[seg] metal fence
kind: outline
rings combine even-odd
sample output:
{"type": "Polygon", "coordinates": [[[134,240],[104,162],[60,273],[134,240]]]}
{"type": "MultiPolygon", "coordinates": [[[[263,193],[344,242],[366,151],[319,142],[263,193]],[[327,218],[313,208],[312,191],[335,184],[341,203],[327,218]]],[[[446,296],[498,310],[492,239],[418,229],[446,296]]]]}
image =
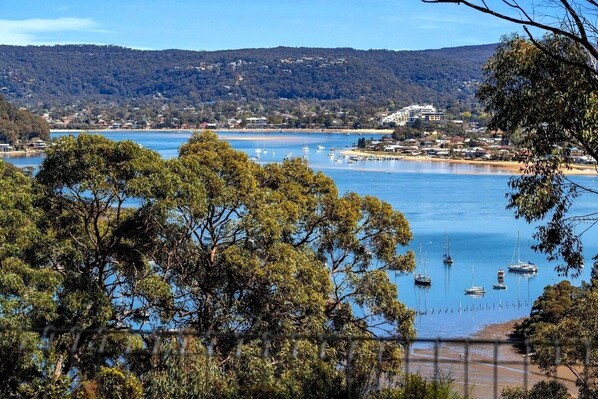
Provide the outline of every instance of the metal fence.
{"type": "MultiPolygon", "coordinates": [[[[597,365],[591,351],[598,349],[596,343],[585,341],[563,343],[555,342],[534,342],[534,347],[548,347],[554,355],[555,372],[550,376],[543,375],[533,364],[532,359],[534,355],[529,341],[472,339],[466,338],[418,338],[407,341],[393,336],[377,337],[367,336],[315,335],[227,334],[212,332],[202,334],[186,330],[154,330],[102,328],[97,329],[59,328],[49,326],[42,329],[18,330],[22,332],[39,333],[48,348],[59,337],[69,336],[69,349],[72,355],[81,350],[80,343],[83,337],[94,336],[96,344],[93,349],[100,355],[106,353],[106,344],[110,336],[140,336],[148,344],[141,348],[133,348],[130,344],[122,350],[122,355],[137,354],[155,355],[161,351],[160,343],[167,339],[176,339],[181,344],[174,353],[178,356],[194,356],[197,352],[187,350],[186,343],[190,337],[199,338],[208,357],[214,356],[214,348],[218,341],[224,338],[238,342],[232,353],[239,359],[243,353],[243,344],[249,342],[260,342],[262,357],[268,359],[271,355],[270,349],[275,342],[287,341],[293,346],[289,356],[298,357],[298,342],[307,341],[318,345],[320,358],[325,358],[327,344],[342,342],[347,349],[346,357],[347,387],[346,397],[351,399],[351,360],[356,347],[360,342],[373,342],[380,348],[378,362],[384,347],[390,343],[397,343],[404,347],[402,368],[407,373],[416,373],[431,381],[451,381],[454,387],[466,398],[499,398],[503,387],[510,386],[521,386],[526,390],[539,380],[554,379],[563,382],[571,389],[575,390],[575,381],[561,370],[563,349],[573,346],[582,354],[583,360],[573,366],[583,372],[597,365]]],[[[388,380],[378,374],[376,388],[392,387],[396,382],[388,380]]]]}

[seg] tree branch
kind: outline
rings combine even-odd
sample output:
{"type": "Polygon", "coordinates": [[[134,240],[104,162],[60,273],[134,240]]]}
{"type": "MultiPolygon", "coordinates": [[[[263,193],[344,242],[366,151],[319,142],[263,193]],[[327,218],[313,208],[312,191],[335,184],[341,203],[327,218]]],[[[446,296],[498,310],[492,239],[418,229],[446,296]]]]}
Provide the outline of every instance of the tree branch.
{"type": "MultiPolygon", "coordinates": [[[[574,20],[579,33],[574,32],[560,27],[557,27],[535,20],[529,16],[528,12],[516,3],[510,3],[504,0],[503,3],[520,11],[526,18],[518,18],[495,10],[491,8],[484,2],[480,5],[468,0],[420,0],[425,3],[439,3],[462,4],[470,8],[488,15],[490,15],[506,21],[525,26],[532,26],[539,29],[569,38],[583,46],[594,59],[598,59],[598,50],[587,35],[586,29],[580,16],[567,0],[558,0],[564,6],[568,16],[574,20]]],[[[588,0],[593,6],[598,7],[595,0],[588,0]]],[[[596,28],[588,22],[589,27],[595,32],[596,28]]],[[[593,70],[593,73],[598,75],[598,71],[593,70]]]]}

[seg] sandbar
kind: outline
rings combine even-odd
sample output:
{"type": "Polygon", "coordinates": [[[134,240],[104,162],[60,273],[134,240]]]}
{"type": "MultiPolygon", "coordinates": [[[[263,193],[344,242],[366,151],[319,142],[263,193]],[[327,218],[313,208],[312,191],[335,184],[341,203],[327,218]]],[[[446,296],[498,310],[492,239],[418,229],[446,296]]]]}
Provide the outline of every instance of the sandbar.
{"type": "MultiPolygon", "coordinates": [[[[477,160],[465,159],[436,158],[428,156],[410,156],[400,155],[393,153],[388,153],[361,151],[352,149],[340,152],[344,155],[369,157],[371,156],[383,159],[397,159],[403,161],[432,162],[437,162],[451,164],[459,164],[483,167],[490,167],[500,169],[513,174],[518,174],[522,172],[523,164],[513,161],[477,160]]],[[[562,172],[566,175],[575,175],[594,176],[598,175],[598,168],[594,165],[583,165],[573,164],[568,168],[564,168],[562,172]]],[[[483,173],[482,169],[480,172],[483,173]]]]}

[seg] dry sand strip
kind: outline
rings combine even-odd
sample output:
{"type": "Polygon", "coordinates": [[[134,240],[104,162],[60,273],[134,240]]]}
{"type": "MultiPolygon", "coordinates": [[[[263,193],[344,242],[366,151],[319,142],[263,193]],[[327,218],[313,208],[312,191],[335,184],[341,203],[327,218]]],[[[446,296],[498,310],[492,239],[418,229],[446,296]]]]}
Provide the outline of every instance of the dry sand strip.
{"type": "MultiPolygon", "coordinates": [[[[465,159],[434,158],[429,156],[407,156],[394,153],[373,152],[354,150],[344,150],[340,153],[344,155],[355,156],[362,156],[367,157],[371,156],[383,159],[387,158],[396,159],[403,161],[430,162],[437,162],[451,164],[460,164],[478,166],[483,173],[482,167],[490,167],[504,170],[514,174],[519,174],[522,168],[522,164],[518,162],[512,161],[473,160],[465,159]]],[[[594,165],[583,165],[573,164],[568,168],[563,170],[563,174],[568,175],[581,175],[598,176],[598,167],[594,165]]]]}
{"type": "MultiPolygon", "coordinates": [[[[419,348],[413,349],[409,357],[409,372],[418,373],[427,378],[437,377],[450,379],[454,381],[455,388],[463,394],[467,385],[471,398],[482,399],[499,397],[503,388],[510,386],[526,386],[530,388],[536,383],[543,380],[557,379],[565,384],[573,395],[577,395],[574,376],[567,368],[560,367],[555,377],[548,377],[535,366],[526,361],[526,357],[517,351],[513,345],[499,345],[497,351],[497,365],[494,364],[494,354],[495,348],[493,344],[473,345],[469,347],[469,361],[467,367],[465,361],[465,345],[451,343],[439,345],[437,356],[433,348],[419,348]],[[434,364],[435,356],[438,360],[438,367],[435,371],[434,364]]],[[[505,323],[488,325],[471,339],[506,341],[516,320],[505,323]]]]}

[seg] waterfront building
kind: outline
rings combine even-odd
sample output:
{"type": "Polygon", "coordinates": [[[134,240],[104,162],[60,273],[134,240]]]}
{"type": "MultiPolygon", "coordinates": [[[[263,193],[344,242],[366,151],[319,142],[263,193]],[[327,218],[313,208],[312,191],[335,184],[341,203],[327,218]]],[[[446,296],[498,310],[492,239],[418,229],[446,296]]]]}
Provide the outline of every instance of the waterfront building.
{"type": "Polygon", "coordinates": [[[432,105],[416,105],[418,104],[405,107],[398,111],[385,117],[381,121],[382,124],[394,123],[398,126],[405,126],[408,122],[412,123],[419,119],[431,122],[439,122],[444,120],[444,112],[438,110],[432,105]]]}

